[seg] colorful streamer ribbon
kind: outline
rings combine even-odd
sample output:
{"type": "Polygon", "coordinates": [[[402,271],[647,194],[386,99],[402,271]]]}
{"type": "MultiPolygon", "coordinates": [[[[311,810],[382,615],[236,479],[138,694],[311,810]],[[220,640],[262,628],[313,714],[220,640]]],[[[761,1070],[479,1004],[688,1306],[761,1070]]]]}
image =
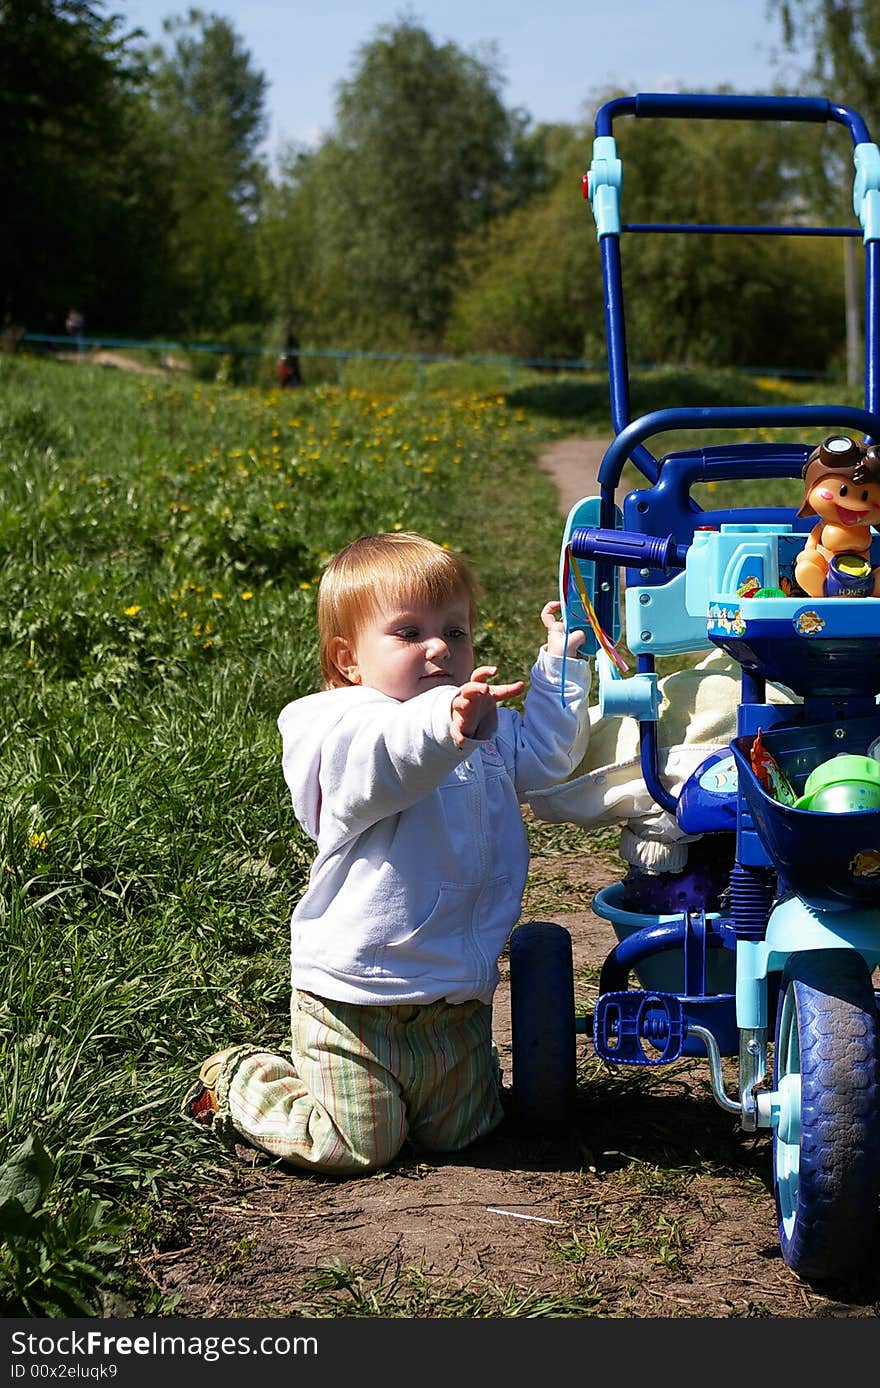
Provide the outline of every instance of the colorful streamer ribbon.
{"type": "Polygon", "coordinates": [[[621,672],[626,673],[629,667],[625,659],[621,656],[613,642],[601,626],[594,608],[588,596],[582,575],[577,561],[571,553],[570,544],[565,550],[563,574],[563,588],[567,595],[569,588],[569,580],[573,576],[586,617],[599,645],[621,672]]]}

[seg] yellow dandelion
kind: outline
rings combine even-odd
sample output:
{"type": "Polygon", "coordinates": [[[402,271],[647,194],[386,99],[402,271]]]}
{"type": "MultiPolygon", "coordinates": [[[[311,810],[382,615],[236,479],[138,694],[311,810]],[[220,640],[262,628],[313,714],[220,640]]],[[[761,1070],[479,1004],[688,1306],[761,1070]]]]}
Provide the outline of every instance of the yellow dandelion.
{"type": "Polygon", "coordinates": [[[252,599],[254,595],[252,591],[249,590],[242,593],[241,596],[242,601],[248,601],[252,599]]]}
{"type": "Polygon", "coordinates": [[[224,596],[222,592],[218,590],[219,591],[213,591],[211,595],[212,599],[217,601],[222,600],[224,596]]]}
{"type": "Polygon", "coordinates": [[[140,604],[134,604],[124,609],[124,615],[130,617],[134,617],[142,610],[140,604]]]}
{"type": "Polygon", "coordinates": [[[311,589],[312,585],[311,581],[304,580],[299,583],[299,588],[302,590],[307,590],[311,589]]]}
{"type": "Polygon", "coordinates": [[[29,843],[32,848],[45,849],[48,845],[48,835],[41,831],[32,833],[29,839],[29,843]]]}

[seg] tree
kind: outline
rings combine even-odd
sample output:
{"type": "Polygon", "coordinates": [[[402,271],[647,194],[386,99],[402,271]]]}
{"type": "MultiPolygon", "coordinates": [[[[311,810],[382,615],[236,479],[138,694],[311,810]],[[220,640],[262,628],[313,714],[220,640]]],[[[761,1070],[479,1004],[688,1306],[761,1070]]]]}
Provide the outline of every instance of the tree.
{"type": "Polygon", "coordinates": [[[334,278],[330,275],[325,289],[319,282],[320,268],[328,264],[328,247],[319,230],[317,201],[321,178],[314,170],[322,161],[322,151],[313,152],[291,145],[280,159],[277,179],[266,181],[257,228],[257,262],[261,297],[276,320],[276,336],[294,324],[299,336],[307,335],[313,343],[322,341],[322,328],[329,328],[332,341],[335,312],[333,297],[334,278]]]}
{"type": "Polygon", "coordinates": [[[106,316],[107,282],[127,279],[132,301],[139,302],[137,271],[126,276],[120,267],[134,262],[133,236],[140,235],[143,248],[150,251],[152,219],[142,215],[149,196],[149,169],[139,163],[132,174],[129,158],[132,114],[143,75],[129,46],[130,37],[119,36],[119,17],[100,18],[97,5],[80,0],[0,0],[0,177],[4,206],[0,229],[1,312],[9,320],[26,323],[33,330],[61,330],[66,310],[73,302],[86,313],[87,323],[106,316]]]}
{"type": "Polygon", "coordinates": [[[147,50],[143,57],[152,65],[151,104],[155,143],[161,146],[165,181],[172,215],[169,251],[175,282],[178,308],[168,326],[191,332],[217,333],[260,312],[256,278],[254,225],[258,214],[264,170],[257,151],[265,130],[265,76],[252,67],[250,55],[226,20],[191,8],[185,18],[165,20],[166,45],[147,50]]]}
{"type": "MultiPolygon", "coordinates": [[[[876,76],[880,47],[880,0],[771,0],[771,7],[781,18],[784,42],[790,50],[812,51],[812,60],[804,86],[862,113],[876,142],[880,137],[880,104],[876,76]]],[[[853,169],[850,152],[828,138],[820,162],[811,169],[823,215],[838,207],[844,217],[851,217],[853,169]]],[[[851,384],[856,384],[861,353],[859,265],[856,244],[849,239],[844,243],[846,300],[847,377],[851,384]]]]}
{"type": "MultiPolygon", "coordinates": [[[[623,236],[621,245],[630,361],[825,369],[840,346],[843,323],[835,247],[826,240],[670,234],[623,236]]],[[[449,330],[449,343],[458,351],[505,351],[521,357],[599,357],[604,347],[604,317],[595,230],[588,206],[580,200],[579,176],[590,156],[587,132],[556,132],[550,164],[557,182],[551,190],[494,223],[488,235],[469,242],[460,263],[462,286],[456,298],[449,330]]],[[[805,209],[792,155],[817,134],[815,126],[794,130],[762,122],[622,121],[616,133],[624,166],[623,217],[625,222],[772,223],[798,221],[805,209]]]]}
{"type": "Polygon", "coordinates": [[[405,333],[409,343],[432,344],[441,338],[453,291],[456,247],[461,236],[487,224],[510,201],[514,180],[514,149],[524,118],[506,111],[499,96],[500,78],[491,53],[482,58],[465,54],[452,43],[436,44],[425,30],[409,19],[392,26],[383,26],[361,51],[355,75],[341,86],[337,107],[337,126],[320,163],[311,172],[324,175],[316,203],[330,258],[342,266],[353,318],[374,323],[387,337],[405,333]]]}
{"type": "Polygon", "coordinates": [[[581,358],[591,322],[601,337],[602,294],[598,254],[589,209],[581,198],[580,175],[589,141],[586,132],[565,126],[540,127],[534,143],[541,149],[541,181],[549,186],[463,243],[457,263],[457,286],[446,341],[453,351],[465,353],[504,353],[520,358],[581,358]]]}
{"type": "MultiPolygon", "coordinates": [[[[838,250],[834,242],[804,238],[673,234],[628,237],[623,256],[632,359],[823,370],[840,345],[844,325],[838,250]]],[[[674,222],[772,225],[811,220],[804,199],[801,172],[809,150],[822,137],[819,127],[778,122],[663,120],[626,123],[619,134],[625,170],[624,219],[633,222],[674,222]]]]}
{"type": "Polygon", "coordinates": [[[778,13],[782,24],[784,42],[791,50],[812,51],[813,58],[809,75],[818,92],[840,103],[857,109],[865,118],[875,140],[880,139],[880,93],[877,82],[877,65],[880,58],[880,0],[770,0],[772,10],[778,13]]]}

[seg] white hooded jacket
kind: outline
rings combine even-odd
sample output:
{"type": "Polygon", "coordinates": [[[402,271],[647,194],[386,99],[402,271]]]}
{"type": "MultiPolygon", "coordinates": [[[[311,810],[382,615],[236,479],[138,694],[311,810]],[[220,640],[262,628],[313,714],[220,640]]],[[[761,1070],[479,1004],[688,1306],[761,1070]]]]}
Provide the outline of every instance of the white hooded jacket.
{"type": "Polygon", "coordinates": [[[451,729],[452,687],[436,688],[402,702],[362,685],[323,691],[289,703],[279,715],[283,770],[298,821],[318,846],[307,888],[291,920],[292,987],[336,1000],[361,1004],[458,1003],[474,998],[490,1002],[499,978],[497,960],[519,915],[528,866],[528,845],[519,804],[530,792],[558,783],[571,774],[585,752],[588,670],[585,661],[567,659],[564,698],[561,683],[562,661],[542,648],[534,667],[523,714],[498,705],[478,729],[478,736],[456,746],[451,729]]]}

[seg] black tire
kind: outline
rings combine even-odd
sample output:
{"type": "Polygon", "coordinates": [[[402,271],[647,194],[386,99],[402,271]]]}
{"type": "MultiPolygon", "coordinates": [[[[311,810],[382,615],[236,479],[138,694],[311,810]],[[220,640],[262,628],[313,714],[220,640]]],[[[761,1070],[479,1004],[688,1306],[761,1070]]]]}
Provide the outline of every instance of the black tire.
{"type": "Polygon", "coordinates": [[[516,1123],[526,1129],[559,1126],[570,1117],[576,1084],[576,1037],[571,934],[557,923],[531,922],[516,927],[509,942],[513,1083],[513,1112],[516,1123]]]}
{"type": "Polygon", "coordinates": [[[812,1282],[835,1280],[857,1273],[871,1257],[880,1189],[880,1028],[870,972],[863,958],[852,950],[827,950],[792,954],[782,974],[774,1051],[774,1087],[781,1099],[780,1121],[773,1135],[773,1177],[781,1247],[785,1262],[799,1275],[812,1282]]]}

